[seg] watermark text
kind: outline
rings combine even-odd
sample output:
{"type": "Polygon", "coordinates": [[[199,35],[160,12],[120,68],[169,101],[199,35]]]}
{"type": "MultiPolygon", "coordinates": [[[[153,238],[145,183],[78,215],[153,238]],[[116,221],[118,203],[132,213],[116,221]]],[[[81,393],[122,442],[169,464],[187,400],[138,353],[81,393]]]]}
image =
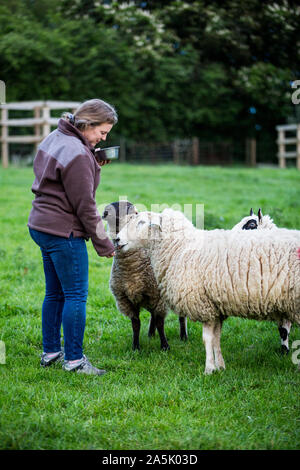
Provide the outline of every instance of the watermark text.
{"type": "Polygon", "coordinates": [[[0,364],[6,364],[6,349],[4,341],[0,341],[0,364]]]}
{"type": "Polygon", "coordinates": [[[293,364],[298,365],[300,365],[300,340],[295,340],[297,341],[293,341],[292,346],[293,353],[292,354],[292,360],[293,364]]]}
{"type": "Polygon", "coordinates": [[[291,99],[293,104],[298,105],[300,102],[300,80],[296,80],[291,84],[292,88],[296,88],[296,91],[293,92],[292,95],[291,99]]]}

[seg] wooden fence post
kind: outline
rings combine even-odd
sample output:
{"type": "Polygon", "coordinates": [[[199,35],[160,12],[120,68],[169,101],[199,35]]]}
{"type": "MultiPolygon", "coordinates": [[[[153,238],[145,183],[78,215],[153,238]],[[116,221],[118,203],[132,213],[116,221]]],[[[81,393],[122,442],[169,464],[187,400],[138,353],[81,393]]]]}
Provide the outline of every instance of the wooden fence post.
{"type": "Polygon", "coordinates": [[[49,123],[50,117],[50,109],[48,106],[44,105],[43,109],[42,107],[43,119],[43,138],[47,137],[47,135],[49,135],[51,130],[50,121],[49,123]]]}
{"type": "Polygon", "coordinates": [[[252,167],[256,167],[256,140],[254,137],[252,140],[251,138],[250,149],[250,166],[252,167]]]}
{"type": "Polygon", "coordinates": [[[297,137],[297,169],[300,170],[300,124],[298,124],[297,127],[297,135],[296,133],[297,137]]]}
{"type": "Polygon", "coordinates": [[[286,167],[286,163],[284,155],[285,155],[285,145],[284,141],[285,137],[285,132],[282,128],[281,130],[280,128],[278,137],[279,153],[279,167],[282,168],[282,169],[286,167]]]}
{"type": "Polygon", "coordinates": [[[251,167],[256,167],[256,139],[254,138],[246,139],[246,163],[251,167]]]}
{"type": "MultiPolygon", "coordinates": [[[[2,144],[2,164],[4,168],[7,168],[9,164],[8,151],[8,144],[7,140],[8,134],[8,127],[6,123],[2,124],[2,132],[1,136],[2,144]]],[[[2,108],[1,117],[2,122],[7,121],[8,117],[8,110],[4,108],[2,108]]]]}
{"type": "Polygon", "coordinates": [[[192,142],[192,164],[195,165],[199,165],[199,140],[197,137],[193,137],[192,142]]]}
{"type": "Polygon", "coordinates": [[[175,139],[173,143],[173,160],[174,164],[179,164],[180,162],[179,142],[178,140],[179,139],[175,139]]]}
{"type": "MultiPolygon", "coordinates": [[[[40,137],[41,135],[41,128],[39,124],[36,124],[34,127],[35,138],[36,137],[40,137]]],[[[41,117],[40,109],[39,107],[35,107],[34,110],[34,118],[36,118],[37,119],[41,117]]],[[[35,142],[35,149],[37,153],[37,147],[38,149],[39,142],[35,142]]]]}

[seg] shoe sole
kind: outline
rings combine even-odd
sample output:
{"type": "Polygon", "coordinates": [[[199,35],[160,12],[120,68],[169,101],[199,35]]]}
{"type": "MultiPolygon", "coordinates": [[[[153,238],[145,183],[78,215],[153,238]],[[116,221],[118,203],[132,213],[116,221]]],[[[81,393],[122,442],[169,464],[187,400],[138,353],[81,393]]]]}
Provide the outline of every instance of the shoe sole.
{"type": "Polygon", "coordinates": [[[55,363],[59,363],[63,361],[63,358],[64,354],[62,354],[62,355],[55,358],[47,362],[43,362],[43,360],[41,360],[40,365],[40,366],[44,367],[48,367],[55,363]]]}
{"type": "Polygon", "coordinates": [[[99,375],[104,375],[108,372],[105,370],[99,370],[99,373],[88,372],[81,369],[79,368],[81,367],[76,367],[72,369],[67,369],[63,367],[63,370],[67,372],[70,372],[87,375],[95,375],[101,376],[99,375]]]}

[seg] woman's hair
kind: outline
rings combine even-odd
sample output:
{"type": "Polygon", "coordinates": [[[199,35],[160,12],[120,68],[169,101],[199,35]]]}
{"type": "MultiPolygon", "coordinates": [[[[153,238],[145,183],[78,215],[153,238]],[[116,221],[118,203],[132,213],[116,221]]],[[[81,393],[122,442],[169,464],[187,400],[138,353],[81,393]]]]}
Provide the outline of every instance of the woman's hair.
{"type": "Polygon", "coordinates": [[[90,126],[95,126],[103,124],[103,123],[116,124],[118,120],[117,112],[113,106],[102,100],[98,99],[92,99],[82,103],[76,110],[74,114],[66,112],[62,114],[62,118],[68,121],[77,128],[82,131],[83,130],[90,126]]]}

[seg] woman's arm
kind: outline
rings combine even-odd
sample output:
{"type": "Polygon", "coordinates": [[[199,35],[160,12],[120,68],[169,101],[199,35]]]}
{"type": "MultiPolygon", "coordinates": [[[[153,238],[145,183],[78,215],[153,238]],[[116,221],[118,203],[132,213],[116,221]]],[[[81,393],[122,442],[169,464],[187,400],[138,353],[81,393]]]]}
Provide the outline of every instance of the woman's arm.
{"type": "Polygon", "coordinates": [[[99,256],[110,256],[114,251],[114,246],[108,238],[103,225],[101,217],[97,209],[96,202],[93,195],[94,187],[94,169],[87,155],[78,155],[66,166],[62,172],[62,181],[66,194],[75,214],[80,220],[86,232],[91,238],[93,245],[99,256]]]}

